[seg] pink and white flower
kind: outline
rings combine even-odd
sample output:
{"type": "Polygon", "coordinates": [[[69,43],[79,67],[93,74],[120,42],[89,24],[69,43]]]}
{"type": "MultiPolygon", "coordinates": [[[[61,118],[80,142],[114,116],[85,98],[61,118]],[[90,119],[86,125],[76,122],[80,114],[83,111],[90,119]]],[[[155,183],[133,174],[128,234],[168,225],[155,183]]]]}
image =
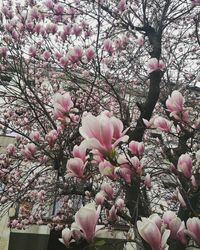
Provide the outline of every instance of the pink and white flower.
{"type": "Polygon", "coordinates": [[[68,228],[66,228],[62,230],[62,238],[59,238],[59,241],[65,245],[67,247],[69,245],[72,238],[72,233],[70,229],[68,228]]]}
{"type": "Polygon", "coordinates": [[[194,218],[189,218],[186,223],[187,227],[186,233],[190,236],[191,236],[193,240],[197,243],[198,246],[200,246],[200,219],[196,217],[192,217],[194,218]]]}
{"type": "Polygon", "coordinates": [[[129,150],[130,150],[132,154],[137,155],[138,155],[138,156],[143,154],[144,152],[144,143],[142,142],[135,141],[131,141],[129,144],[129,150]]]}
{"type": "Polygon", "coordinates": [[[101,154],[111,153],[113,149],[119,142],[128,140],[128,136],[124,135],[126,131],[122,132],[123,130],[123,126],[122,122],[118,119],[114,117],[109,117],[103,114],[100,115],[96,117],[90,114],[87,115],[82,118],[82,127],[80,127],[79,131],[85,140],[82,142],[82,146],[84,146],[89,149],[97,149],[101,154]]]}
{"type": "Polygon", "coordinates": [[[169,112],[182,112],[184,108],[184,103],[185,101],[183,96],[182,95],[179,91],[176,90],[172,92],[171,96],[169,96],[166,102],[166,106],[169,112]]]}
{"type": "Polygon", "coordinates": [[[192,160],[188,154],[182,154],[179,158],[177,166],[177,169],[184,174],[185,177],[190,178],[191,178],[192,174],[192,160]]]}
{"type": "Polygon", "coordinates": [[[73,102],[72,102],[70,94],[68,92],[63,94],[57,93],[54,96],[53,102],[54,110],[54,115],[56,119],[60,119],[61,120],[65,119],[66,114],[68,113],[73,106],[73,102]]]}
{"type": "Polygon", "coordinates": [[[75,215],[75,223],[76,227],[80,229],[82,236],[82,237],[88,241],[92,241],[95,236],[96,232],[98,229],[98,228],[97,224],[101,207],[99,205],[96,211],[96,209],[94,203],[90,203],[83,207],[79,209],[79,210],[75,215]]]}
{"type": "Polygon", "coordinates": [[[156,58],[151,58],[147,63],[147,68],[149,73],[151,73],[157,70],[159,70],[164,71],[165,67],[166,67],[163,61],[161,60],[157,61],[159,60],[156,58]]]}
{"type": "Polygon", "coordinates": [[[79,158],[72,158],[68,160],[66,167],[68,173],[67,176],[70,177],[79,177],[79,178],[83,177],[85,166],[84,162],[79,158]]]}
{"type": "Polygon", "coordinates": [[[168,120],[162,117],[159,117],[159,116],[155,118],[154,121],[154,126],[159,129],[166,132],[170,132],[171,130],[172,122],[171,122],[168,120]]]}
{"type": "Polygon", "coordinates": [[[156,224],[155,222],[148,218],[142,218],[142,220],[137,221],[137,227],[140,234],[143,239],[151,246],[152,250],[163,250],[168,248],[167,244],[166,243],[168,238],[170,234],[170,231],[168,230],[163,230],[165,231],[161,233],[160,229],[159,228],[156,224]]]}

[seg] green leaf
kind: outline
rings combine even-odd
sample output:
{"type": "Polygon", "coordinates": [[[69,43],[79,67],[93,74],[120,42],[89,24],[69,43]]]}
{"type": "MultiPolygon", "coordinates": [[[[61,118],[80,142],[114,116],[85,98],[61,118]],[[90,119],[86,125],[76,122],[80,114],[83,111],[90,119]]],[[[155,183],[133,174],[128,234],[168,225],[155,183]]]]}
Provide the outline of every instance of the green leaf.
{"type": "Polygon", "coordinates": [[[99,241],[95,241],[94,245],[97,246],[103,246],[105,244],[105,240],[97,240],[99,241]]]}

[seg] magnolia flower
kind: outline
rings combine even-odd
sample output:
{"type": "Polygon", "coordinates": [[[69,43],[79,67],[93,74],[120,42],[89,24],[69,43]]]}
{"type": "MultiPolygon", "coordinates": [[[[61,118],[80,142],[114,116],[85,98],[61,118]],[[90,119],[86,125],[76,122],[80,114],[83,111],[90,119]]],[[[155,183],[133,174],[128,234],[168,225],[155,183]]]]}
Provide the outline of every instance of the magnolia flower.
{"type": "Polygon", "coordinates": [[[144,144],[143,142],[131,141],[129,144],[129,149],[131,152],[132,153],[136,155],[142,155],[144,152],[144,144]]]}
{"type": "Polygon", "coordinates": [[[122,12],[126,9],[126,0],[120,0],[118,4],[117,9],[122,12]]]}
{"type": "Polygon", "coordinates": [[[159,70],[164,71],[165,67],[165,65],[163,61],[161,60],[157,61],[159,60],[156,58],[151,58],[147,63],[148,72],[151,73],[157,70],[159,70]]]}
{"type": "Polygon", "coordinates": [[[48,60],[51,56],[51,53],[48,51],[44,51],[44,53],[42,55],[44,59],[44,60],[48,60]]]}
{"type": "Polygon", "coordinates": [[[35,141],[39,141],[41,138],[39,131],[36,131],[32,133],[31,136],[32,140],[35,141]]]}
{"type": "Polygon", "coordinates": [[[98,192],[95,197],[95,201],[97,205],[102,205],[104,203],[105,197],[103,192],[98,192]]]}
{"type": "Polygon", "coordinates": [[[110,39],[106,39],[103,44],[103,46],[104,50],[108,52],[110,54],[112,54],[114,52],[113,43],[110,39]]]}
{"type": "Polygon", "coordinates": [[[184,246],[187,242],[185,231],[185,225],[184,221],[182,222],[177,216],[174,212],[170,211],[166,211],[163,216],[163,222],[170,231],[170,237],[174,240],[176,239],[181,241],[181,242],[184,246]]]}
{"type": "Polygon", "coordinates": [[[73,156],[79,158],[83,161],[85,161],[86,157],[86,149],[80,146],[75,145],[73,149],[73,153],[72,151],[73,156]]]}
{"type": "Polygon", "coordinates": [[[181,206],[184,207],[186,207],[187,206],[183,198],[183,197],[180,192],[178,188],[177,187],[175,192],[177,196],[178,201],[179,201],[181,206]]]}
{"type": "Polygon", "coordinates": [[[177,169],[184,174],[185,177],[190,178],[192,175],[192,160],[188,154],[182,154],[179,158],[177,166],[177,169]]]}
{"type": "Polygon", "coordinates": [[[192,0],[192,4],[195,6],[200,6],[200,0],[192,0]]]}
{"type": "Polygon", "coordinates": [[[29,144],[27,144],[25,148],[22,152],[23,155],[26,160],[28,160],[32,159],[32,158],[36,152],[37,148],[36,148],[35,144],[31,143],[29,144]]]}
{"type": "Polygon", "coordinates": [[[58,134],[56,130],[51,130],[45,137],[45,139],[51,147],[53,147],[58,137],[58,134]]]}
{"type": "Polygon", "coordinates": [[[165,230],[162,234],[155,222],[148,218],[142,218],[142,220],[137,221],[137,227],[140,234],[143,239],[151,246],[152,250],[163,250],[168,248],[167,244],[166,243],[168,238],[170,234],[170,232],[169,230],[165,230]]]}
{"type": "Polygon", "coordinates": [[[85,166],[83,161],[79,158],[71,158],[73,159],[69,159],[66,166],[68,172],[67,176],[70,177],[79,177],[79,178],[83,177],[85,166]]]}
{"type": "Polygon", "coordinates": [[[117,176],[114,170],[115,170],[114,166],[108,161],[104,160],[105,161],[100,162],[99,167],[98,165],[100,173],[104,176],[107,176],[112,179],[115,179],[117,176]]]}
{"type": "Polygon", "coordinates": [[[95,236],[95,234],[98,229],[97,224],[101,207],[99,205],[96,211],[94,203],[90,203],[83,207],[79,209],[79,210],[75,215],[75,222],[74,227],[75,225],[77,229],[79,228],[82,234],[82,237],[86,239],[87,241],[91,241],[95,236]]]}
{"type": "Polygon", "coordinates": [[[65,118],[66,113],[70,111],[70,110],[73,106],[73,102],[72,102],[70,94],[68,92],[63,94],[57,93],[55,94],[53,100],[54,111],[54,115],[56,119],[61,119],[61,120],[65,118]]]}
{"type": "Polygon", "coordinates": [[[118,218],[117,214],[117,210],[114,205],[113,205],[109,211],[108,212],[108,219],[107,217],[108,221],[112,222],[116,222],[118,218]]]}
{"type": "Polygon", "coordinates": [[[147,173],[144,179],[144,183],[147,188],[151,188],[151,177],[149,173],[147,173]]]}
{"type": "Polygon", "coordinates": [[[16,148],[14,144],[9,144],[6,149],[7,153],[10,155],[14,155],[16,151],[16,148]]]}
{"type": "Polygon", "coordinates": [[[172,123],[168,120],[162,117],[156,117],[154,120],[154,126],[157,128],[166,132],[170,132],[171,130],[172,123]]]}
{"type": "Polygon", "coordinates": [[[80,36],[82,31],[82,27],[79,26],[75,24],[73,27],[73,31],[74,35],[78,37],[79,36],[80,36]]]}
{"type": "Polygon", "coordinates": [[[65,245],[67,247],[68,246],[70,242],[72,237],[72,233],[70,229],[68,228],[66,228],[62,230],[62,238],[59,238],[59,241],[65,245]]]}
{"type": "Polygon", "coordinates": [[[184,106],[184,102],[185,102],[184,98],[180,92],[176,90],[172,92],[171,96],[169,96],[166,102],[166,106],[169,112],[182,112],[184,107],[182,106],[184,106]]]}
{"type": "Polygon", "coordinates": [[[81,59],[83,55],[83,51],[81,47],[77,46],[75,47],[69,52],[67,57],[69,60],[70,61],[73,63],[74,63],[81,59]]]}
{"type": "Polygon", "coordinates": [[[101,190],[104,191],[104,192],[110,200],[111,199],[113,198],[114,191],[112,187],[109,183],[104,182],[101,186],[101,190]]]}
{"type": "Polygon", "coordinates": [[[123,199],[119,198],[115,201],[117,202],[115,203],[117,208],[120,209],[124,208],[125,207],[125,203],[123,199]]]}
{"type": "Polygon", "coordinates": [[[191,178],[191,183],[194,188],[196,188],[198,186],[194,175],[192,175],[191,178]]]}
{"type": "Polygon", "coordinates": [[[124,135],[126,131],[122,132],[123,128],[123,126],[122,122],[118,119],[114,117],[109,117],[103,114],[96,117],[90,114],[87,115],[82,118],[82,127],[80,127],[79,131],[85,140],[82,142],[82,146],[84,146],[89,149],[97,149],[101,154],[111,153],[113,148],[121,141],[126,141],[129,137],[124,135]],[[114,143],[112,142],[115,141],[114,143]]]}
{"type": "Polygon", "coordinates": [[[95,54],[95,52],[93,48],[91,47],[90,47],[86,50],[85,54],[88,62],[90,62],[93,58],[94,60],[95,54]]]}
{"type": "Polygon", "coordinates": [[[186,223],[187,227],[186,233],[190,236],[191,236],[193,240],[197,243],[198,246],[200,246],[200,219],[196,217],[192,217],[194,218],[189,218],[186,223]]]}

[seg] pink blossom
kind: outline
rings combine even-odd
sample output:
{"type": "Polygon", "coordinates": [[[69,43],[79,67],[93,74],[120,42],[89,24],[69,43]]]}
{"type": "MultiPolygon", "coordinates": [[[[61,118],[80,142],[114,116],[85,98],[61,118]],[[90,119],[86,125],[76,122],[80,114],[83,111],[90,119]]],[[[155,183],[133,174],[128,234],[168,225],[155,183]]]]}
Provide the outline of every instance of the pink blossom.
{"type": "Polygon", "coordinates": [[[51,56],[51,53],[48,51],[44,51],[44,53],[42,55],[44,59],[44,60],[48,60],[51,56]]]}
{"type": "Polygon", "coordinates": [[[118,4],[117,9],[122,12],[126,9],[126,0],[120,0],[118,4]]]}
{"type": "Polygon", "coordinates": [[[192,0],[192,4],[195,6],[200,6],[200,0],[192,0]]]}
{"type": "Polygon", "coordinates": [[[50,8],[48,9],[53,9],[54,5],[53,1],[51,0],[47,0],[43,3],[45,3],[46,7],[50,8]]]}
{"type": "Polygon", "coordinates": [[[170,211],[166,211],[163,215],[163,222],[168,225],[170,224],[172,220],[176,218],[178,216],[174,213],[176,212],[170,211]]]}
{"type": "Polygon", "coordinates": [[[186,223],[187,227],[187,229],[186,233],[190,236],[191,236],[193,240],[197,243],[198,246],[200,246],[200,219],[196,217],[192,217],[194,218],[189,218],[186,223]]]}
{"type": "Polygon", "coordinates": [[[194,175],[192,175],[191,178],[191,183],[194,188],[196,188],[198,186],[194,175]]]}
{"type": "Polygon", "coordinates": [[[166,224],[168,229],[170,230],[170,237],[175,240],[176,239],[180,240],[183,243],[181,244],[186,244],[187,240],[186,239],[185,230],[185,226],[184,222],[181,221],[174,212],[170,211],[166,211],[163,216],[163,220],[164,224],[166,224]]]}
{"type": "Polygon", "coordinates": [[[92,203],[90,203],[83,207],[79,209],[79,210],[75,215],[75,226],[81,230],[83,238],[84,238],[88,241],[92,241],[95,236],[97,225],[98,220],[100,211],[100,206],[99,206],[96,211],[94,204],[92,203]]]}
{"type": "Polygon", "coordinates": [[[80,26],[76,25],[73,26],[73,31],[74,35],[78,37],[79,36],[80,36],[82,32],[82,28],[80,26]]]}
{"type": "Polygon", "coordinates": [[[161,235],[161,232],[156,224],[151,220],[146,218],[142,218],[142,220],[137,221],[137,227],[140,234],[143,239],[151,246],[152,250],[163,250],[167,247],[166,244],[168,238],[170,234],[170,232],[169,230],[165,230],[161,235]]]}
{"type": "Polygon", "coordinates": [[[124,141],[128,139],[128,136],[124,136],[125,130],[122,134],[123,126],[123,125],[121,121],[114,117],[110,118],[103,114],[96,117],[90,114],[86,115],[88,116],[83,117],[82,122],[82,127],[80,127],[79,131],[85,140],[82,144],[89,149],[98,149],[102,154],[109,153],[110,153],[115,146],[121,141],[124,141]],[[115,141],[114,143],[112,142],[115,141]]]}
{"type": "Polygon", "coordinates": [[[79,177],[79,178],[83,177],[85,166],[83,161],[79,158],[71,158],[73,159],[69,159],[66,166],[68,172],[67,176],[70,177],[79,177]]]}
{"type": "Polygon", "coordinates": [[[30,143],[28,144],[27,144],[26,148],[34,155],[37,149],[36,145],[34,143],[30,143]]]}
{"type": "Polygon", "coordinates": [[[177,196],[178,202],[179,200],[180,204],[183,208],[187,207],[187,206],[183,198],[183,197],[180,192],[178,188],[177,187],[175,192],[177,196]]]}
{"type": "Polygon", "coordinates": [[[59,239],[59,241],[65,245],[67,247],[70,243],[72,237],[72,233],[70,229],[68,228],[66,228],[62,230],[62,238],[59,239]]]}
{"type": "Polygon", "coordinates": [[[86,50],[85,54],[88,62],[90,62],[93,58],[94,60],[95,54],[95,52],[93,48],[91,47],[90,47],[86,50]]]}
{"type": "Polygon", "coordinates": [[[104,192],[110,200],[111,199],[113,198],[114,191],[112,187],[109,183],[104,182],[101,186],[101,190],[104,191],[104,192]]]}
{"type": "Polygon", "coordinates": [[[157,61],[159,60],[156,58],[151,58],[147,63],[147,68],[149,73],[151,73],[157,70],[159,70],[164,71],[165,67],[165,65],[163,61],[161,60],[157,61]]]}
{"type": "Polygon", "coordinates": [[[122,167],[116,168],[116,173],[121,177],[128,183],[131,183],[132,178],[133,174],[133,172],[129,167],[125,166],[120,166],[122,167]]]}
{"type": "Polygon", "coordinates": [[[136,173],[140,174],[142,170],[142,166],[140,160],[139,161],[138,157],[135,156],[131,158],[130,161],[132,165],[132,166],[136,173]]]}
{"type": "Polygon", "coordinates": [[[182,154],[179,158],[177,166],[177,169],[184,174],[185,177],[190,178],[192,175],[192,160],[188,154],[182,154]]]}
{"type": "Polygon", "coordinates": [[[6,47],[0,47],[0,56],[4,57],[5,58],[6,58],[8,50],[8,48],[6,47]]]}
{"type": "Polygon", "coordinates": [[[95,201],[97,205],[103,205],[105,198],[105,197],[103,192],[98,192],[95,197],[95,201]]]}
{"type": "Polygon", "coordinates": [[[117,214],[117,210],[114,205],[113,205],[109,211],[108,212],[108,221],[112,222],[112,223],[117,221],[118,217],[117,214]]]}
{"type": "Polygon", "coordinates": [[[62,4],[58,3],[59,4],[54,5],[54,10],[57,15],[62,15],[64,12],[64,6],[62,4]]]}
{"type": "Polygon", "coordinates": [[[10,155],[14,155],[16,151],[16,148],[14,144],[9,144],[6,149],[7,153],[10,155]]]}
{"type": "Polygon", "coordinates": [[[37,53],[37,51],[35,47],[30,47],[29,49],[29,53],[31,57],[36,57],[37,53]]]}
{"type": "Polygon", "coordinates": [[[144,143],[142,142],[135,141],[131,141],[129,144],[129,150],[130,150],[132,154],[137,155],[138,155],[138,156],[143,154],[144,152],[144,143]]]}
{"type": "Polygon", "coordinates": [[[103,46],[104,50],[108,52],[110,54],[112,54],[114,52],[113,43],[110,39],[106,39],[103,44],[103,46]]]}
{"type": "Polygon", "coordinates": [[[72,29],[71,25],[65,25],[63,28],[64,35],[67,36],[71,34],[72,29]]]}
{"type": "Polygon", "coordinates": [[[105,161],[100,162],[99,167],[98,165],[100,173],[104,176],[107,176],[112,179],[115,179],[117,175],[115,174],[114,167],[109,161],[103,160],[105,161]]]}
{"type": "Polygon", "coordinates": [[[159,117],[159,116],[155,118],[154,121],[154,126],[159,129],[166,132],[170,132],[171,130],[172,123],[168,120],[162,117],[159,117]]]}
{"type": "Polygon", "coordinates": [[[177,234],[181,225],[181,221],[179,217],[178,219],[177,215],[174,219],[172,219],[168,225],[168,227],[170,231],[170,236],[173,238],[171,239],[175,239],[177,238],[177,234]]]}
{"type": "Polygon", "coordinates": [[[31,143],[29,144],[27,144],[27,145],[23,151],[22,152],[23,155],[26,160],[29,160],[33,158],[34,154],[35,154],[37,149],[35,145],[36,144],[31,143]]]}
{"type": "Polygon", "coordinates": [[[41,138],[41,136],[39,132],[37,131],[33,132],[31,135],[31,139],[32,137],[33,141],[39,141],[41,138]]]}
{"type": "Polygon", "coordinates": [[[182,95],[179,91],[176,90],[172,92],[171,97],[169,96],[166,102],[166,106],[169,112],[182,112],[184,107],[183,108],[185,100],[184,99],[182,95]]]}
{"type": "Polygon", "coordinates": [[[72,151],[73,156],[79,158],[83,161],[85,161],[86,157],[86,149],[80,146],[75,145],[73,149],[73,153],[72,151]]]}
{"type": "Polygon", "coordinates": [[[117,160],[120,167],[116,168],[115,171],[118,175],[124,179],[127,183],[131,183],[132,177],[136,174],[137,174],[141,173],[142,167],[140,161],[136,156],[128,159],[123,155],[120,155],[117,160]]]}
{"type": "Polygon", "coordinates": [[[45,137],[45,139],[51,147],[53,147],[58,137],[58,134],[56,130],[51,130],[45,137]]]}
{"type": "Polygon", "coordinates": [[[41,32],[42,28],[41,24],[39,23],[38,22],[35,26],[34,31],[38,34],[41,32]]]}
{"type": "Polygon", "coordinates": [[[116,207],[119,209],[123,209],[125,207],[125,203],[123,199],[119,198],[118,198],[116,202],[116,207]]]}
{"type": "Polygon", "coordinates": [[[144,183],[147,188],[151,188],[151,177],[149,173],[147,173],[144,179],[144,183]]]}
{"type": "Polygon", "coordinates": [[[178,231],[177,234],[177,239],[181,241],[180,242],[184,245],[188,244],[187,243],[186,232],[185,223],[186,222],[182,221],[178,231]]]}
{"type": "Polygon", "coordinates": [[[46,33],[50,34],[49,33],[55,34],[56,33],[58,28],[57,29],[57,25],[53,23],[50,23],[46,25],[46,33]]]}
{"type": "Polygon", "coordinates": [[[153,223],[155,223],[159,230],[162,230],[162,220],[160,216],[156,213],[154,213],[150,215],[149,218],[153,223]]]}
{"type": "Polygon", "coordinates": [[[61,119],[62,120],[65,116],[68,111],[73,107],[73,102],[72,102],[70,94],[68,92],[63,94],[58,93],[54,95],[53,105],[54,107],[54,115],[57,119],[61,119]]]}
{"type": "Polygon", "coordinates": [[[77,46],[73,48],[68,54],[68,59],[73,63],[77,62],[79,59],[80,61],[83,55],[83,51],[81,47],[77,46]]]}
{"type": "Polygon", "coordinates": [[[60,63],[62,67],[66,67],[69,63],[69,62],[68,58],[65,57],[61,57],[59,60],[60,63]]]}

